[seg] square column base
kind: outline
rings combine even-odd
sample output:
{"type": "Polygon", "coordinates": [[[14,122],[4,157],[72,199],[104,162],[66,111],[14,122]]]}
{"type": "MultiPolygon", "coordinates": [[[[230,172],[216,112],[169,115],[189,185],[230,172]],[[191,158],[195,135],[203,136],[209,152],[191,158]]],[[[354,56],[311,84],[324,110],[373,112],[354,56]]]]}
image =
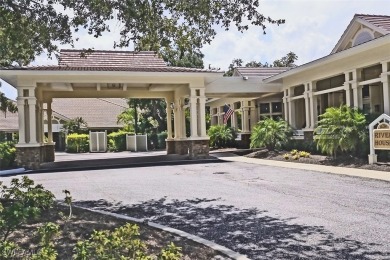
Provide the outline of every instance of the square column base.
{"type": "Polygon", "coordinates": [[[370,165],[375,164],[373,163],[377,163],[377,155],[375,154],[369,154],[368,157],[368,161],[370,165]]]}
{"type": "Polygon", "coordinates": [[[209,156],[209,139],[188,139],[176,140],[172,139],[170,140],[166,140],[167,146],[167,154],[173,154],[186,155],[188,154],[190,159],[201,159],[208,158],[209,156]]]}
{"type": "Polygon", "coordinates": [[[166,143],[166,148],[167,154],[175,154],[184,155],[188,154],[188,140],[186,139],[178,140],[172,139],[168,140],[167,138],[166,143]]]}
{"type": "Polygon", "coordinates": [[[16,156],[15,161],[17,166],[26,168],[27,169],[39,169],[41,164],[45,162],[53,162],[55,159],[55,147],[54,143],[50,144],[43,145],[39,144],[36,146],[26,146],[16,145],[16,156]]]}
{"type": "Polygon", "coordinates": [[[210,152],[209,144],[209,140],[207,139],[205,140],[189,140],[189,158],[192,159],[205,159],[209,157],[209,150],[210,152]]]}
{"type": "Polygon", "coordinates": [[[241,133],[241,139],[238,143],[238,148],[243,149],[249,149],[250,147],[250,141],[251,143],[250,139],[251,133],[241,133]]]}

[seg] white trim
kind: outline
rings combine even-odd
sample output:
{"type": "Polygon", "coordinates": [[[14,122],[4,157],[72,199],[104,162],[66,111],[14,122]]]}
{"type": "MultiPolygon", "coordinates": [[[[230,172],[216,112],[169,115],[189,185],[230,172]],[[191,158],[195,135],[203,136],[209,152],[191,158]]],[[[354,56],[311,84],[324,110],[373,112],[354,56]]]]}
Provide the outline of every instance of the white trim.
{"type": "MultiPolygon", "coordinates": [[[[329,55],[307,63],[297,67],[290,70],[268,78],[264,79],[262,83],[270,83],[283,78],[289,76],[299,73],[307,69],[311,69],[322,66],[331,62],[337,61],[345,58],[350,56],[358,54],[364,51],[370,50],[390,43],[390,34],[383,36],[373,40],[351,48],[346,50],[329,55]]],[[[384,56],[383,57],[386,61],[388,58],[384,56]]]]}

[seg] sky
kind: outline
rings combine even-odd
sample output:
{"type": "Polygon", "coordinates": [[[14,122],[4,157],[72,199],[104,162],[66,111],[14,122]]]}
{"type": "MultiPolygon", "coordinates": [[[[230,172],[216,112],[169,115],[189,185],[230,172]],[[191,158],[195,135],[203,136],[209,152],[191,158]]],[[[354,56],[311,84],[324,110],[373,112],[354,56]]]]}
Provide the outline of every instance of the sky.
{"type": "MultiPolygon", "coordinates": [[[[355,14],[367,14],[390,15],[390,0],[261,0],[259,9],[261,13],[274,19],[285,19],[286,23],[279,26],[268,24],[265,36],[260,28],[250,27],[248,31],[239,34],[234,27],[227,31],[216,27],[217,35],[210,45],[206,45],[202,50],[205,55],[204,60],[205,67],[211,66],[225,71],[233,59],[240,58],[246,63],[252,60],[271,63],[291,51],[297,54],[298,58],[296,64],[300,65],[329,54],[355,14]]],[[[107,33],[97,39],[85,33],[76,35],[81,39],[75,43],[75,48],[89,48],[109,50],[113,49],[113,39],[119,39],[119,31],[114,26],[111,33],[107,33]]],[[[58,64],[56,60],[49,60],[46,55],[41,55],[32,64],[37,65],[51,65],[58,64]]],[[[16,99],[16,94],[15,88],[3,83],[1,89],[9,98],[16,99]]],[[[68,46],[60,46],[64,48],[71,48],[68,46]]]]}

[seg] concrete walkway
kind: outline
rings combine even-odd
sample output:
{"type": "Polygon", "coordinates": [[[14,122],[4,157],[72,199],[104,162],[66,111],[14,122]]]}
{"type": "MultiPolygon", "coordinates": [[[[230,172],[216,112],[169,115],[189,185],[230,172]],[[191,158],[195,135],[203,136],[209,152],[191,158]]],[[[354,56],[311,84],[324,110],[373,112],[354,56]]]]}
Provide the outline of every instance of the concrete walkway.
{"type": "Polygon", "coordinates": [[[314,164],[310,164],[289,162],[252,158],[245,157],[236,155],[231,153],[213,153],[212,155],[224,161],[239,162],[254,164],[271,166],[284,168],[305,170],[344,175],[355,177],[369,178],[379,180],[386,181],[390,181],[390,173],[388,172],[371,170],[351,168],[343,167],[329,166],[314,164]]]}

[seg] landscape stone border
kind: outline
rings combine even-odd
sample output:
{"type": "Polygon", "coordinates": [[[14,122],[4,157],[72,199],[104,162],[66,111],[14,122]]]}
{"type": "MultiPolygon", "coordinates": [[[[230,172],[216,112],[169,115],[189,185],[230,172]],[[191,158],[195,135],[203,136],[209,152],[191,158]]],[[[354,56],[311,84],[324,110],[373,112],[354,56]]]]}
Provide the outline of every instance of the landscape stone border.
{"type": "Polygon", "coordinates": [[[206,246],[232,259],[241,260],[251,260],[247,256],[238,253],[228,248],[197,236],[188,233],[174,228],[169,227],[159,224],[147,221],[146,219],[140,219],[119,214],[100,210],[97,210],[85,207],[78,206],[72,205],[75,207],[97,213],[118,218],[121,219],[128,220],[133,222],[142,224],[147,225],[156,229],[171,233],[179,236],[193,241],[206,246]]]}

